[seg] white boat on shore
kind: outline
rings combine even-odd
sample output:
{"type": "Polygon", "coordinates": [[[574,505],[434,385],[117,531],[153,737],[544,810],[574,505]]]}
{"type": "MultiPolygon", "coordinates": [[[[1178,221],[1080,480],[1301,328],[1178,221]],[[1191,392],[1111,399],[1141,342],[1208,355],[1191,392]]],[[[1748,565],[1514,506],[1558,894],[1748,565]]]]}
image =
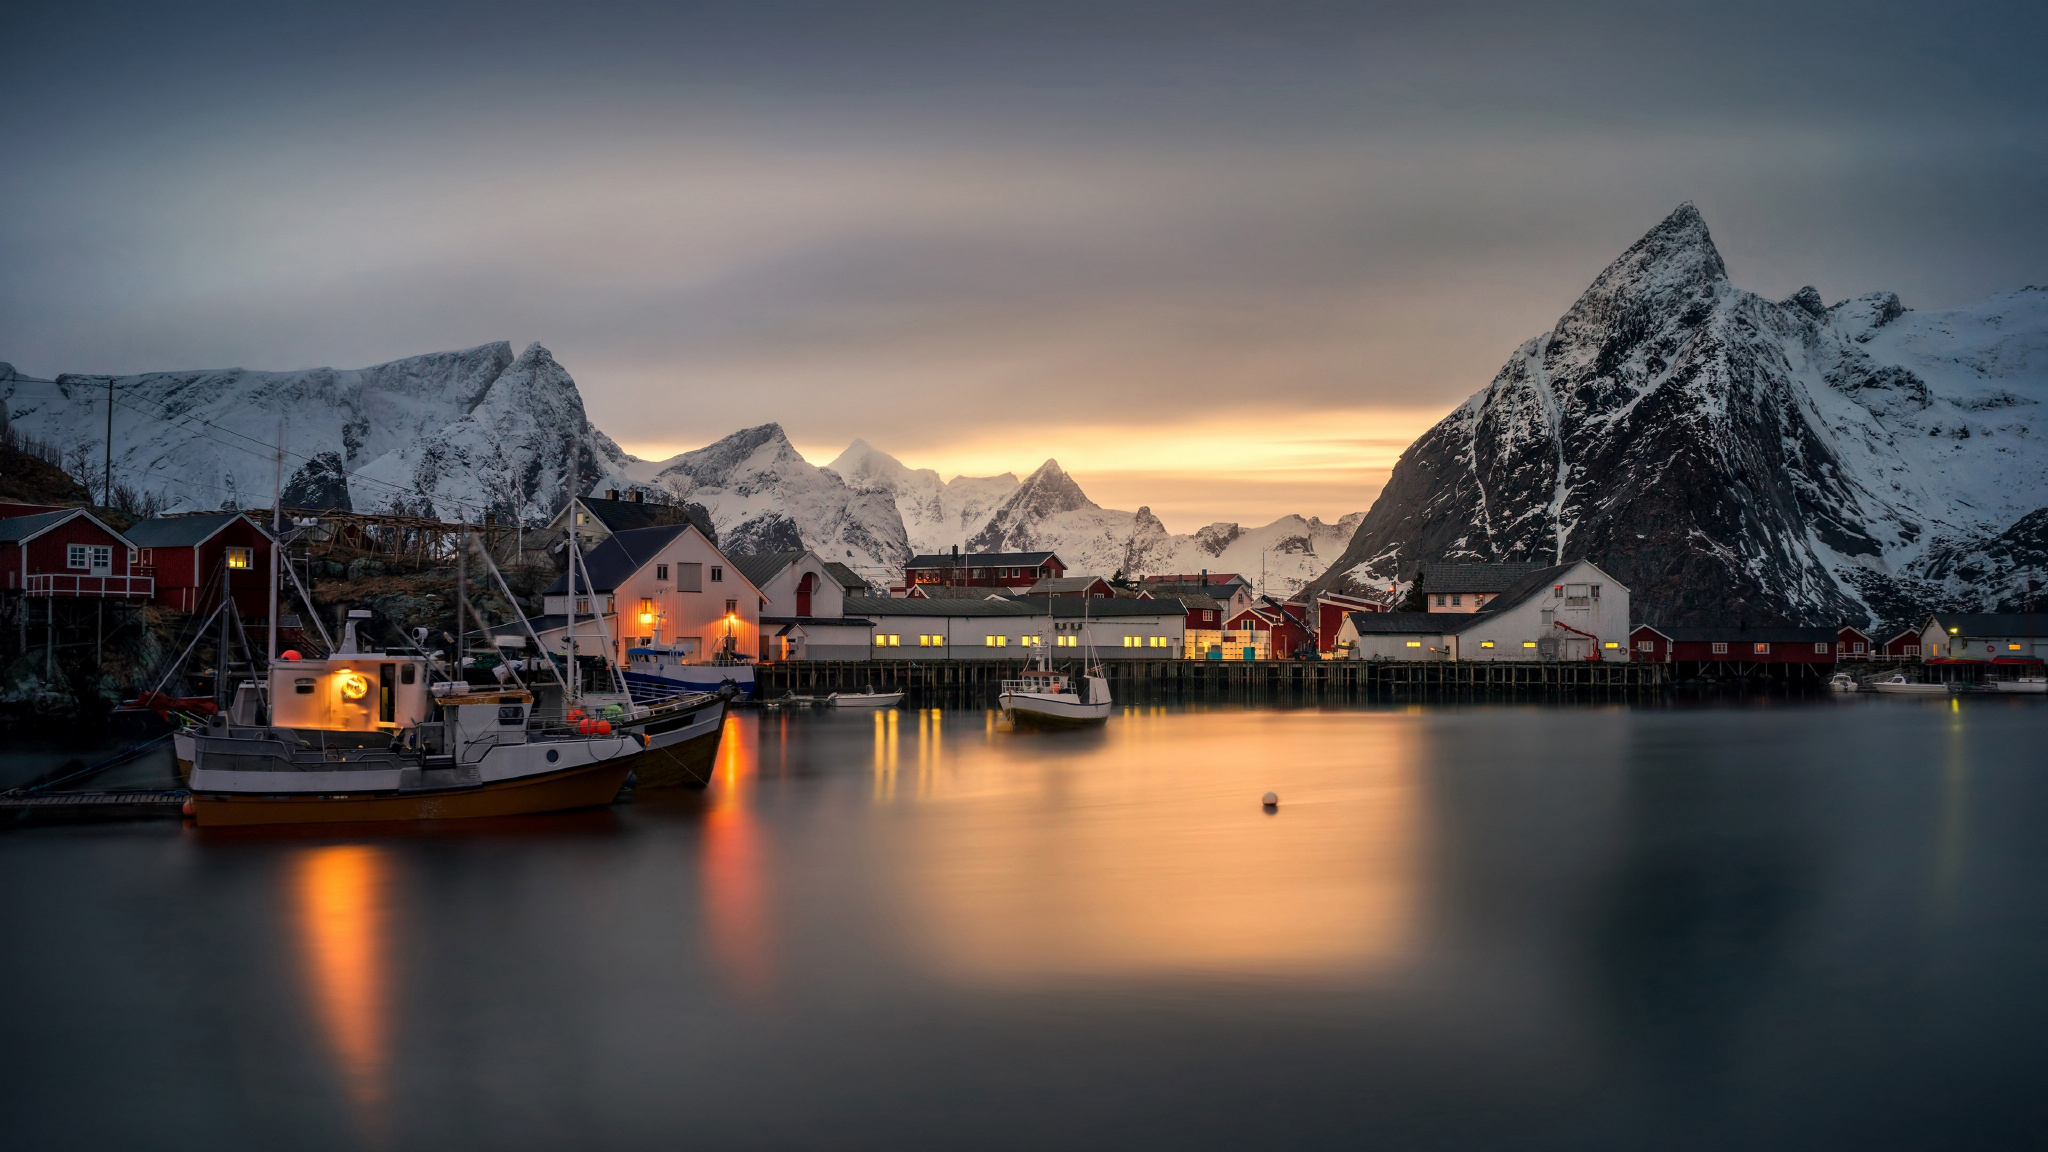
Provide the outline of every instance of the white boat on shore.
{"type": "Polygon", "coordinates": [[[1870,687],[1877,692],[1888,694],[1926,696],[1946,696],[1951,694],[1950,687],[1944,683],[1931,683],[1912,680],[1903,673],[1896,673],[1889,677],[1875,682],[1870,687]]]}

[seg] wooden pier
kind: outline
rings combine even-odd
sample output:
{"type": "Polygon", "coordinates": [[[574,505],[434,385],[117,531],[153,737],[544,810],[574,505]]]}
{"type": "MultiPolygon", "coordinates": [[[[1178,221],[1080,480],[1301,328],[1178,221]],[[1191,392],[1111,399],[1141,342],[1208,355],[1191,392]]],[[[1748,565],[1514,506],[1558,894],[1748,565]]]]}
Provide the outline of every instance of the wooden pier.
{"type": "MultiPolygon", "coordinates": [[[[1659,692],[1667,686],[1668,665],[1649,663],[1585,662],[1450,662],[1146,660],[1112,659],[1102,665],[1117,699],[1127,701],[1239,697],[1254,698],[1368,699],[1407,694],[1549,697],[1638,695],[1659,692]]],[[[938,660],[795,661],[763,664],[756,668],[756,698],[874,689],[911,692],[914,703],[993,703],[1003,680],[1016,678],[1027,662],[1020,660],[938,660]]]]}
{"type": "Polygon", "coordinates": [[[178,818],[189,793],[182,790],[133,790],[128,791],[70,792],[16,792],[0,794],[0,822],[36,823],[70,821],[96,821],[147,818],[178,818]]]}

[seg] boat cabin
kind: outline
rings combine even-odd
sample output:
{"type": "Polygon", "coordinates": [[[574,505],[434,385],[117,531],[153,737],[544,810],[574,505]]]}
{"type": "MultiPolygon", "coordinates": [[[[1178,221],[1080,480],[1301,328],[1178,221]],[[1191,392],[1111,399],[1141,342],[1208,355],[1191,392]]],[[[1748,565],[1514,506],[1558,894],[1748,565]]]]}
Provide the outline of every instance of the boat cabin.
{"type": "Polygon", "coordinates": [[[417,656],[381,653],[337,654],[325,660],[280,660],[269,671],[272,725],[301,729],[366,732],[410,728],[429,720],[435,704],[424,659],[417,656]]]}

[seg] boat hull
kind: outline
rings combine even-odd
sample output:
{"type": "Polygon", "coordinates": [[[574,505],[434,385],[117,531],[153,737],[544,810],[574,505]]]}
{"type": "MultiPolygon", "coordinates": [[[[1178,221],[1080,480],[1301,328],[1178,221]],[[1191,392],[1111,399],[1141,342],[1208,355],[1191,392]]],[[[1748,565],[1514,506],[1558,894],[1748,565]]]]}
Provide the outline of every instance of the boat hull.
{"type": "Polygon", "coordinates": [[[999,701],[1004,711],[1009,714],[1014,724],[1045,728],[1076,728],[1104,724],[1113,705],[1108,701],[1083,704],[1076,700],[1019,693],[1004,693],[999,701]]]}
{"type": "Polygon", "coordinates": [[[551,773],[510,779],[467,788],[339,797],[331,795],[193,795],[194,816],[201,827],[320,823],[361,823],[480,818],[531,814],[605,805],[617,797],[626,777],[644,757],[644,753],[551,773]]]}
{"type": "Polygon", "coordinates": [[[825,702],[830,707],[853,709],[887,709],[896,707],[904,697],[904,693],[857,694],[843,694],[835,693],[828,696],[825,702]]]}
{"type": "Polygon", "coordinates": [[[2028,694],[2048,694],[2048,681],[2036,680],[2023,680],[2021,681],[1994,681],[1991,686],[1997,691],[2003,693],[2028,694]]]}
{"type": "Polygon", "coordinates": [[[723,699],[714,704],[692,712],[670,729],[657,724],[644,730],[647,746],[634,769],[636,791],[682,788],[699,789],[707,787],[711,781],[722,736],[727,709],[723,699]]]}
{"type": "Polygon", "coordinates": [[[1896,684],[1880,682],[1871,686],[1874,691],[1886,694],[1922,696],[1946,696],[1951,694],[1950,688],[1945,684],[1912,683],[1904,684],[1896,684]]]}
{"type": "Polygon", "coordinates": [[[659,664],[653,672],[630,666],[624,674],[629,687],[656,694],[689,693],[723,693],[735,700],[752,700],[755,689],[754,667],[750,665],[681,665],[659,664]]]}

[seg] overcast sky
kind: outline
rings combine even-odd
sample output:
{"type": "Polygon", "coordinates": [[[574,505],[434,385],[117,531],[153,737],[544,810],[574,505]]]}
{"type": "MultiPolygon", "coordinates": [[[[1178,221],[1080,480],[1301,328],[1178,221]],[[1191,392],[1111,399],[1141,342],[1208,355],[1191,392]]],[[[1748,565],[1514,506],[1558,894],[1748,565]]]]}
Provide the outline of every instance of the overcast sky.
{"type": "Polygon", "coordinates": [[[0,357],[35,375],[212,367],[350,367],[499,339],[546,344],[576,377],[595,423],[643,457],[696,447],[743,426],[776,420],[821,465],[854,437],[943,473],[1026,470],[1055,455],[1106,505],[1150,504],[1172,526],[1363,510],[1407,440],[1488,381],[1517,343],[1547,328],[1604,264],[1684,199],[1700,204],[1738,284],[1778,297],[1811,282],[1831,301],[1883,287],[1915,307],[1947,306],[2048,279],[2046,6],[1890,4],[1020,3],[748,3],[728,5],[58,5],[0,15],[0,357]]]}

